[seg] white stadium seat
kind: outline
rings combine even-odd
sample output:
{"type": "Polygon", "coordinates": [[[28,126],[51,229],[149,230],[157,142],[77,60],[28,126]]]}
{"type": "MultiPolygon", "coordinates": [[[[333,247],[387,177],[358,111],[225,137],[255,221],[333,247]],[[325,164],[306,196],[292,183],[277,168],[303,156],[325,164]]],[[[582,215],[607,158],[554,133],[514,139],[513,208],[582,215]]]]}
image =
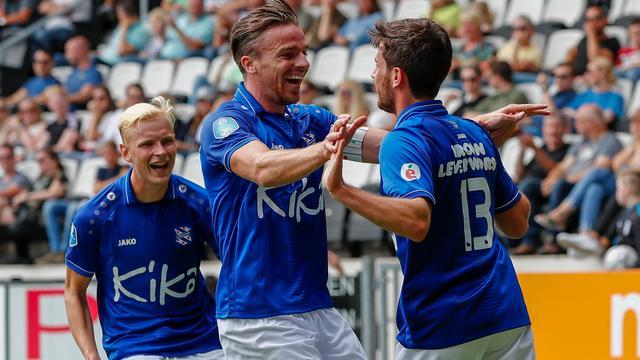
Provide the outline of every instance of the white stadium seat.
{"type": "Polygon", "coordinates": [[[626,113],[629,118],[632,115],[635,110],[640,109],[640,82],[638,82],[635,86],[632,96],[626,108],[627,109],[626,113]]]}
{"type": "Polygon", "coordinates": [[[430,1],[426,0],[400,0],[397,6],[395,14],[394,19],[417,18],[424,18],[429,13],[430,9],[430,1]]]}
{"type": "Polygon", "coordinates": [[[65,175],[67,179],[69,184],[73,184],[76,178],[79,165],[77,160],[68,158],[60,158],[60,161],[63,167],[65,175]]]}
{"type": "Polygon", "coordinates": [[[103,79],[103,81],[107,81],[105,80],[108,79],[110,71],[111,70],[109,66],[104,64],[98,64],[97,63],[96,68],[101,75],[103,79]]]}
{"type": "Polygon", "coordinates": [[[627,106],[630,102],[634,85],[632,81],[628,79],[623,78],[619,78],[616,83],[614,89],[615,90],[620,93],[623,97],[625,106],[627,106]]]}
{"type": "Polygon", "coordinates": [[[550,35],[548,40],[543,63],[543,68],[549,70],[553,69],[557,64],[564,62],[567,54],[570,49],[576,46],[584,35],[581,29],[567,29],[565,30],[560,30],[555,32],[550,35]]]}
{"type": "Polygon", "coordinates": [[[621,15],[623,16],[636,15],[640,15],[640,1],[636,0],[628,0],[621,15]]]}
{"type": "Polygon", "coordinates": [[[485,0],[494,17],[494,28],[498,28],[504,24],[504,19],[507,8],[507,0],[485,0]]]}
{"type": "Polygon", "coordinates": [[[94,157],[92,158],[83,159],[80,165],[77,178],[71,188],[69,195],[73,197],[90,197],[94,195],[94,188],[97,176],[97,172],[99,168],[103,167],[107,164],[104,159],[100,157],[94,157]]]}
{"type": "Polygon", "coordinates": [[[507,40],[503,37],[498,35],[487,35],[489,36],[485,36],[485,40],[493,45],[495,49],[499,49],[505,44],[507,40]]]}
{"type": "Polygon", "coordinates": [[[605,32],[609,37],[613,37],[617,38],[621,46],[626,46],[627,42],[628,33],[626,28],[622,26],[609,26],[605,28],[605,32]]]}
{"type": "Polygon", "coordinates": [[[371,44],[365,44],[355,49],[352,54],[349,69],[347,75],[348,78],[360,83],[365,83],[372,84],[373,80],[371,74],[375,67],[375,56],[377,51],[371,44]]]}
{"type": "Polygon", "coordinates": [[[516,84],[517,89],[518,89],[526,95],[530,103],[543,103],[544,101],[543,91],[541,87],[536,83],[531,82],[529,83],[522,83],[516,84]]]}
{"type": "Polygon", "coordinates": [[[118,100],[126,97],[126,87],[131,84],[139,83],[142,71],[142,65],[135,62],[123,62],[115,64],[112,68],[107,83],[107,85],[113,98],[118,100]]]}
{"type": "Polygon", "coordinates": [[[449,112],[451,112],[458,108],[462,102],[463,91],[457,88],[451,87],[441,87],[435,99],[442,101],[445,106],[449,112]],[[451,96],[452,98],[448,100],[451,96]]]}
{"type": "Polygon", "coordinates": [[[396,4],[395,1],[391,0],[382,0],[378,2],[378,3],[380,7],[386,21],[388,21],[392,20],[395,12],[395,8],[396,4]]]}
{"type": "Polygon", "coordinates": [[[229,61],[234,61],[230,54],[225,54],[215,57],[211,62],[210,67],[207,74],[207,79],[210,83],[215,84],[219,82],[222,72],[222,71],[225,66],[229,61]]]}
{"type": "Polygon", "coordinates": [[[335,90],[341,82],[345,79],[347,69],[349,61],[349,48],[342,46],[329,46],[318,51],[315,57],[314,66],[310,69],[309,78],[315,85],[328,87],[335,90]]]}
{"type": "Polygon", "coordinates": [[[545,2],[541,0],[536,1],[528,0],[511,0],[505,17],[504,24],[511,25],[512,21],[516,18],[521,15],[525,15],[531,20],[533,24],[537,24],[541,22],[542,14],[544,7],[545,2]]]}
{"type": "Polygon", "coordinates": [[[146,96],[152,98],[162,93],[169,92],[172,81],[175,68],[175,65],[173,61],[156,59],[157,60],[152,60],[147,63],[144,68],[141,79],[141,84],[145,92],[146,96]]]}
{"type": "Polygon", "coordinates": [[[575,23],[583,16],[586,4],[586,0],[548,0],[542,19],[542,22],[559,22],[564,24],[565,26],[570,27],[575,23]]]}
{"type": "Polygon", "coordinates": [[[177,152],[174,164],[173,173],[178,175],[182,175],[184,164],[184,157],[182,154],[178,153],[177,152]]]}
{"type": "Polygon", "coordinates": [[[204,181],[202,172],[201,167],[200,156],[199,152],[195,152],[188,155],[184,161],[182,176],[191,181],[201,186],[204,186],[204,181]]]}
{"type": "Polygon", "coordinates": [[[348,19],[355,19],[359,17],[360,15],[360,10],[358,2],[348,1],[344,1],[342,2],[338,2],[337,5],[337,10],[348,19]]]}
{"type": "Polygon", "coordinates": [[[70,75],[73,70],[74,69],[70,66],[57,66],[52,69],[52,74],[60,83],[65,84],[70,75]]]}
{"type": "Polygon", "coordinates": [[[178,63],[172,86],[171,87],[171,94],[181,96],[186,96],[188,97],[192,95],[195,82],[198,77],[207,75],[207,71],[209,66],[209,60],[202,57],[190,57],[192,58],[187,58],[178,63]]]}
{"type": "MultiPolygon", "coordinates": [[[[617,19],[623,15],[624,6],[626,5],[626,0],[613,0],[611,5],[611,9],[609,11],[608,18],[610,23],[613,23],[617,19]]],[[[637,2],[637,0],[628,0],[631,2],[637,2]]]]}

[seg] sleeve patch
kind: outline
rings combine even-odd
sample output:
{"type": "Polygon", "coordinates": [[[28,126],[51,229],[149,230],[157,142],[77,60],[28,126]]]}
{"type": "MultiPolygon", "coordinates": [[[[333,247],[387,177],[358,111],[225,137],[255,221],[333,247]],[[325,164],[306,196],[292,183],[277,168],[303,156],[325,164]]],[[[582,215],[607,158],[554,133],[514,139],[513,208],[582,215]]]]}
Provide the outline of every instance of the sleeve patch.
{"type": "Polygon", "coordinates": [[[401,177],[406,181],[412,181],[420,179],[421,175],[421,173],[420,169],[418,165],[414,163],[404,163],[401,168],[400,173],[401,177]]]}
{"type": "Polygon", "coordinates": [[[214,121],[213,126],[213,134],[216,139],[221,139],[225,138],[234,132],[239,129],[239,126],[235,119],[228,117],[221,117],[214,121]]]}
{"type": "Polygon", "coordinates": [[[72,224],[69,241],[69,247],[73,247],[77,245],[78,243],[77,229],[76,229],[75,225],[72,224]]]}

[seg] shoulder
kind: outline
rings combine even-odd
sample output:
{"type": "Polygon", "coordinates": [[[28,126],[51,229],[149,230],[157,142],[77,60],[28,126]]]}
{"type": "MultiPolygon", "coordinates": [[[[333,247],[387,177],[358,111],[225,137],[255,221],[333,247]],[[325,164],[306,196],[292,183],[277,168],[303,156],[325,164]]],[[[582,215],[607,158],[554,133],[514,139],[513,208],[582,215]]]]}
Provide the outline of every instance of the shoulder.
{"type": "Polygon", "coordinates": [[[176,199],[180,200],[196,213],[200,214],[209,213],[210,209],[209,200],[205,189],[202,187],[178,175],[172,175],[172,180],[175,187],[176,195],[175,193],[176,199]]]}
{"type": "Polygon", "coordinates": [[[87,223],[91,225],[102,225],[113,211],[122,203],[124,194],[121,189],[120,185],[123,178],[118,180],[107,186],[97,194],[86,202],[82,207],[77,210],[74,222],[87,223]]]}
{"type": "Polygon", "coordinates": [[[332,118],[336,116],[333,113],[326,109],[317,105],[301,104],[288,105],[288,107],[290,112],[294,114],[294,116],[300,117],[301,116],[309,116],[313,118],[321,118],[323,119],[328,117],[332,118]]]}

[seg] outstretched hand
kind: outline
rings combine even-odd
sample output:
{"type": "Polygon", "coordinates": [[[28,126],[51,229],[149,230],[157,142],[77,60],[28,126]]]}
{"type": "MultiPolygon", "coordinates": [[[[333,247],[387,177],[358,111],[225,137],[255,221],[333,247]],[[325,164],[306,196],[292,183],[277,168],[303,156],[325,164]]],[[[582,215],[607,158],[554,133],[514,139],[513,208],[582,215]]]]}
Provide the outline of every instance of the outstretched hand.
{"type": "Polygon", "coordinates": [[[495,144],[499,147],[508,139],[513,136],[518,122],[528,116],[540,115],[543,116],[551,115],[547,104],[511,104],[500,109],[490,113],[476,116],[474,120],[487,130],[495,144]]]}
{"type": "Polygon", "coordinates": [[[367,116],[362,116],[353,121],[351,124],[348,123],[351,118],[351,116],[347,114],[341,114],[331,127],[330,132],[325,138],[324,143],[325,157],[329,160],[332,154],[337,151],[337,145],[340,140],[346,140],[347,144],[352,139],[357,129],[363,125],[367,121],[367,116]]]}

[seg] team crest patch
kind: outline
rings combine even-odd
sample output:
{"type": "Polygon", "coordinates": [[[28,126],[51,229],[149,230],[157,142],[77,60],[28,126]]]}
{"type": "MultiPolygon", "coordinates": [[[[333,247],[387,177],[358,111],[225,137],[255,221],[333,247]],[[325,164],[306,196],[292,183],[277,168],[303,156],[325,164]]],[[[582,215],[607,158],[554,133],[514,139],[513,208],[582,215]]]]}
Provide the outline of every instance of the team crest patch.
{"type": "Polygon", "coordinates": [[[69,247],[73,247],[77,245],[78,241],[77,236],[77,231],[75,225],[72,224],[69,241],[69,247]]]}
{"type": "Polygon", "coordinates": [[[402,165],[401,170],[401,176],[404,180],[409,181],[420,179],[421,175],[420,169],[417,164],[413,163],[406,163],[402,165]]]}
{"type": "Polygon", "coordinates": [[[230,117],[221,117],[214,121],[213,126],[213,131],[215,139],[221,139],[225,138],[240,128],[238,124],[234,119],[230,117]]]}
{"type": "Polygon", "coordinates": [[[176,234],[176,242],[181,245],[184,246],[188,245],[192,241],[191,232],[191,228],[187,226],[181,226],[174,229],[176,234]]]}

